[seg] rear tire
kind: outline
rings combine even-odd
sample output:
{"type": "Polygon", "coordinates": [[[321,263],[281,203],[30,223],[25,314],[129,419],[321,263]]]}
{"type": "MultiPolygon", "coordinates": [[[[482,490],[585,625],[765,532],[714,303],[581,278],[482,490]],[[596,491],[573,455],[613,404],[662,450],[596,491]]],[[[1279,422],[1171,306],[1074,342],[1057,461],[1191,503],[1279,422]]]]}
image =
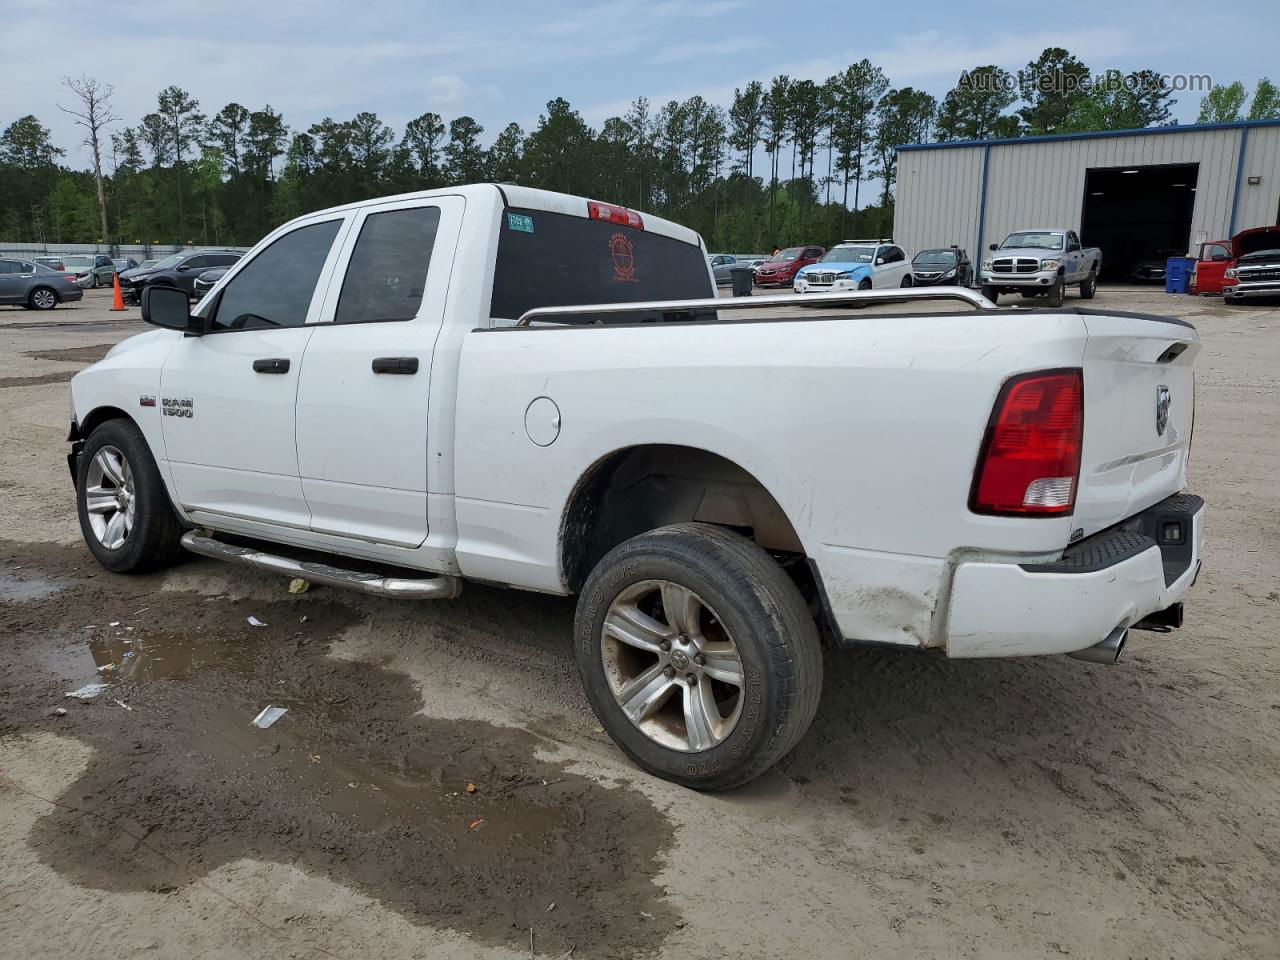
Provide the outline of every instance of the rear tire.
{"type": "Polygon", "coordinates": [[[821,650],[815,623],[795,583],[765,551],[737,533],[710,524],[684,523],[660,528],[625,541],[605,556],[590,574],[579,598],[575,626],[575,655],[589,701],[605,730],[626,755],[651,774],[695,789],[722,790],[745,784],[771,767],[796,745],[811,723],[819,702],[822,674],[821,650]]]}
{"type": "Polygon", "coordinates": [[[183,528],[170,502],[157,466],[139,427],[127,419],[112,419],[93,429],[81,452],[77,471],[76,502],[81,529],[87,546],[101,565],[115,573],[140,573],[171,566],[186,554],[179,543],[183,528]]]}
{"type": "Polygon", "coordinates": [[[994,304],[998,304],[999,292],[996,288],[989,286],[982,286],[981,291],[982,296],[989,300],[994,304]]]}
{"type": "Polygon", "coordinates": [[[1058,275],[1053,284],[1049,289],[1047,294],[1048,306],[1052,308],[1059,308],[1063,306],[1065,295],[1065,282],[1062,275],[1058,275]]]}
{"type": "Polygon", "coordinates": [[[1092,269],[1088,276],[1081,284],[1079,290],[1081,299],[1085,300],[1089,300],[1093,299],[1096,293],[1097,280],[1096,271],[1092,269]]]}
{"type": "Polygon", "coordinates": [[[29,293],[28,303],[30,308],[43,311],[53,309],[58,305],[59,299],[55,291],[47,287],[37,287],[29,293]]]}

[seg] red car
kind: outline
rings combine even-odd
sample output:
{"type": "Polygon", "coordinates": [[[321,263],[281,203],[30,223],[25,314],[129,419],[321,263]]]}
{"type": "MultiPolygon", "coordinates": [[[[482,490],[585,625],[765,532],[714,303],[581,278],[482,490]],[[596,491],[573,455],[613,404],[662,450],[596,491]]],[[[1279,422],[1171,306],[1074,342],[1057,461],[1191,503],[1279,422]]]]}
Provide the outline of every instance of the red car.
{"type": "Polygon", "coordinates": [[[1201,244],[1194,268],[1190,286],[1190,293],[1200,295],[1221,295],[1225,271],[1232,261],[1230,248],[1232,242],[1224,240],[1201,244]]]}
{"type": "Polygon", "coordinates": [[[784,249],[758,267],[755,273],[754,283],[759,286],[791,286],[798,271],[803,267],[816,262],[826,253],[825,248],[814,246],[804,246],[784,249]]]}

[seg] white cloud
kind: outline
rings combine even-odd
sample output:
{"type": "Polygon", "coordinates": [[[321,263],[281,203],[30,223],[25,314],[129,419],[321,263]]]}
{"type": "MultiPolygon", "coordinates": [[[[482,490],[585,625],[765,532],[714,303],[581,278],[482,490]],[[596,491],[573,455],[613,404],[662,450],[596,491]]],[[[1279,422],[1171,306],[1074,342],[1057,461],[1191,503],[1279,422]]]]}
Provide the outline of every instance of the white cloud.
{"type": "Polygon", "coordinates": [[[720,56],[764,49],[770,45],[764,38],[749,36],[737,36],[715,41],[693,42],[683,43],[662,47],[648,62],[656,64],[671,63],[704,57],[720,56]]]}

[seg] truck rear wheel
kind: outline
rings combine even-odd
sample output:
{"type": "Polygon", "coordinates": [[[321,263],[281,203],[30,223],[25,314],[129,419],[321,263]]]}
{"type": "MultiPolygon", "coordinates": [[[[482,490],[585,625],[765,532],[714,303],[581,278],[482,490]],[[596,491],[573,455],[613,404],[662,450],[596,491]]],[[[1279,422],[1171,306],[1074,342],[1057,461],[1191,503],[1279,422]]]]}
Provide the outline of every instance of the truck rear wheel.
{"type": "Polygon", "coordinates": [[[625,541],[604,557],[588,577],[579,598],[575,626],[575,655],[592,708],[615,743],[638,765],[657,776],[697,789],[718,790],[742,785],[765,771],[792,749],[810,725],[820,698],[822,670],[821,651],[815,624],[796,585],[763,549],[737,533],[707,524],[685,523],[660,528],[625,541]]]}
{"type": "Polygon", "coordinates": [[[1087,277],[1080,285],[1079,291],[1081,299],[1090,300],[1094,298],[1096,292],[1097,280],[1096,270],[1091,270],[1087,277]]]}
{"type": "Polygon", "coordinates": [[[140,429],[127,419],[116,419],[105,422],[92,431],[80,455],[77,473],[76,503],[82,534],[92,554],[106,569],[118,573],[140,573],[173,565],[184,554],[179,541],[183,530],[170,502],[160,474],[140,429]]]}

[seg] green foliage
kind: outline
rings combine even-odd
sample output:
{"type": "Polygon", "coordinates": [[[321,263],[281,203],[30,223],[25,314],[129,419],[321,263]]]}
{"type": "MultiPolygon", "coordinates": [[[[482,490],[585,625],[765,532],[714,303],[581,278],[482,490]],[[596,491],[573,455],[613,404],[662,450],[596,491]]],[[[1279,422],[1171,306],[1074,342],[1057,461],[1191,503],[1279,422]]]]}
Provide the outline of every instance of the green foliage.
{"type": "Polygon", "coordinates": [[[946,95],[938,112],[936,134],[939,141],[960,141],[1015,136],[1018,128],[1018,117],[1002,114],[1017,98],[1015,77],[996,65],[986,65],[963,73],[957,86],[946,95]]]}
{"type": "Polygon", "coordinates": [[[1202,98],[1197,123],[1235,122],[1241,120],[1241,112],[1248,95],[1243,83],[1237,81],[1230,84],[1215,86],[1202,98]]]}
{"type": "MultiPolygon", "coordinates": [[[[908,87],[892,90],[883,71],[864,58],[821,82],[783,75],[737,88],[727,109],[696,96],[655,107],[642,97],[594,130],[565,98],[551,99],[532,131],[508,123],[486,147],[483,128],[473,117],[421,113],[398,133],[369,111],[347,119],[328,118],[292,132],[279,112],[230,102],[206,120],[197,101],[178,86],[166,87],[135,125],[111,129],[105,188],[110,240],[249,245],[287,219],[327,207],[370,197],[487,180],[512,182],[612,201],[686,224],[702,234],[711,248],[747,253],[782,246],[891,234],[898,145],[936,138],[949,140],[1126,128],[1168,123],[1173,100],[1152,71],[1108,72],[1102,84],[1091,84],[1089,68],[1063,48],[1050,47],[1013,76],[994,64],[968,70],[940,105],[928,93],[908,87]],[[859,186],[872,178],[880,183],[878,201],[863,209],[859,186]],[[768,172],[757,169],[761,153],[768,159],[768,172]]],[[[0,239],[75,242],[99,239],[94,177],[61,167],[63,154],[34,115],[14,119],[0,135],[0,239]]],[[[1235,84],[1212,91],[1202,104],[1202,119],[1237,119],[1245,109],[1244,86],[1235,84]]],[[[1248,110],[1250,120],[1280,116],[1280,91],[1266,78],[1259,81],[1248,110]]]]}

